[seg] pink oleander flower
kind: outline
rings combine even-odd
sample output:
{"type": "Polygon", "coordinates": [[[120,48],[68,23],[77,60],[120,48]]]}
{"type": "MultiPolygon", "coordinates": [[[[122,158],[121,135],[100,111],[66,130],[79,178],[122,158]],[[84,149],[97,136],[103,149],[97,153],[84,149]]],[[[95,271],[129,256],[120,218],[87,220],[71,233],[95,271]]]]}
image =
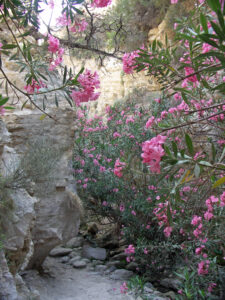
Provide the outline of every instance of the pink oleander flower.
{"type": "Polygon", "coordinates": [[[120,208],[121,213],[122,212],[125,210],[125,206],[122,204],[121,204],[119,210],[120,208]]]}
{"type": "Polygon", "coordinates": [[[217,285],[216,283],[209,283],[208,290],[209,293],[210,291],[210,294],[217,285]]]}
{"type": "Polygon", "coordinates": [[[202,220],[202,218],[196,215],[192,218],[191,224],[194,226],[198,225],[198,222],[199,224],[202,220]]]}
{"type": "Polygon", "coordinates": [[[4,107],[2,106],[0,106],[0,115],[4,115],[5,111],[4,107]]]}
{"type": "Polygon", "coordinates": [[[79,75],[78,80],[79,84],[80,82],[81,87],[79,91],[75,90],[73,90],[71,94],[71,98],[73,99],[77,106],[81,105],[80,104],[80,103],[97,100],[100,94],[99,92],[95,92],[95,88],[96,89],[100,88],[100,83],[99,78],[97,73],[92,74],[90,70],[86,69],[85,73],[79,75]]]}
{"type": "Polygon", "coordinates": [[[204,261],[201,261],[198,265],[198,275],[204,275],[208,274],[208,272],[210,261],[208,260],[204,261]]]}
{"type": "Polygon", "coordinates": [[[170,237],[172,230],[173,230],[172,227],[168,226],[164,229],[164,233],[166,237],[170,237]]]}
{"type": "Polygon", "coordinates": [[[132,215],[136,216],[136,213],[133,209],[131,212],[132,215]]]}
{"type": "Polygon", "coordinates": [[[145,252],[143,253],[147,255],[148,254],[148,250],[145,248],[143,252],[145,252]]]}
{"type": "Polygon", "coordinates": [[[113,172],[114,172],[115,175],[120,178],[121,177],[123,176],[122,171],[123,169],[126,165],[126,163],[120,161],[120,159],[118,158],[115,163],[113,172]]]}
{"type": "Polygon", "coordinates": [[[56,53],[59,49],[60,46],[59,41],[58,39],[50,35],[48,39],[49,46],[48,47],[48,51],[53,52],[51,53],[56,53]]]}
{"type": "Polygon", "coordinates": [[[75,33],[77,32],[81,32],[85,31],[88,25],[88,24],[85,20],[81,20],[81,21],[78,20],[70,27],[70,31],[75,33]]]}
{"type": "Polygon", "coordinates": [[[225,205],[225,193],[224,191],[220,197],[220,207],[224,207],[225,205]]]}
{"type": "Polygon", "coordinates": [[[3,44],[1,42],[0,44],[0,52],[2,49],[3,44]]]}
{"type": "Polygon", "coordinates": [[[132,74],[135,68],[134,63],[135,65],[135,58],[139,56],[138,53],[138,51],[134,51],[130,53],[125,53],[123,57],[123,71],[127,74],[132,74]]]}
{"type": "Polygon", "coordinates": [[[147,128],[152,127],[152,125],[153,125],[155,121],[155,117],[153,116],[150,118],[149,118],[145,125],[146,129],[149,129],[147,128]]]}
{"type": "Polygon", "coordinates": [[[212,216],[214,216],[211,212],[207,211],[206,212],[204,215],[205,220],[209,220],[208,221],[214,217],[212,216]]]}
{"type": "Polygon", "coordinates": [[[113,137],[115,138],[119,137],[120,139],[121,135],[121,134],[117,132],[114,132],[113,137]]]}
{"type": "Polygon", "coordinates": [[[184,67],[185,72],[185,76],[188,76],[189,76],[186,80],[194,83],[198,82],[197,76],[195,75],[190,76],[189,75],[193,74],[194,72],[195,74],[195,70],[191,67],[184,67]]]}
{"type": "Polygon", "coordinates": [[[54,0],[50,0],[48,3],[49,6],[52,10],[54,7],[54,0]]]}
{"type": "Polygon", "coordinates": [[[125,254],[134,254],[135,252],[135,247],[131,244],[128,246],[129,247],[124,250],[125,252],[125,254]]]}
{"type": "Polygon", "coordinates": [[[32,78],[32,83],[25,86],[24,85],[24,89],[28,92],[26,93],[31,94],[38,93],[39,89],[43,87],[46,87],[46,85],[42,83],[41,79],[39,82],[39,83],[33,79],[32,78]]]}
{"type": "Polygon", "coordinates": [[[165,141],[167,137],[165,136],[158,135],[150,140],[143,143],[142,149],[143,153],[142,152],[141,156],[143,159],[143,163],[145,163],[149,165],[150,166],[150,170],[154,173],[160,173],[160,162],[162,157],[165,153],[163,147],[162,149],[162,145],[165,141]]]}
{"type": "Polygon", "coordinates": [[[69,26],[71,24],[71,20],[69,16],[67,17],[66,13],[64,12],[61,16],[56,19],[57,25],[60,26],[69,26]]]}
{"type": "Polygon", "coordinates": [[[120,286],[120,290],[121,294],[126,294],[128,290],[128,288],[126,282],[125,282],[120,286]]]}
{"type": "Polygon", "coordinates": [[[175,4],[178,3],[178,0],[171,0],[171,4],[175,4]]]}
{"type": "Polygon", "coordinates": [[[105,7],[111,4],[112,0],[93,0],[91,5],[94,7],[100,8],[105,7]]]}

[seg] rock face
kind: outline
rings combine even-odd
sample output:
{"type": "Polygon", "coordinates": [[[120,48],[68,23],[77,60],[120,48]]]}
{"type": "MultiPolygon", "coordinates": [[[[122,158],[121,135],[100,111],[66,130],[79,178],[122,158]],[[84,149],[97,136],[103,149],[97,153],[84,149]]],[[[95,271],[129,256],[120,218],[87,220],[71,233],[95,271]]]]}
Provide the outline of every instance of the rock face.
{"type": "Polygon", "coordinates": [[[0,299],[3,300],[18,300],[18,297],[15,284],[14,279],[8,268],[8,267],[3,251],[0,251],[0,299]]]}
{"type": "MultiPolygon", "coordinates": [[[[29,190],[32,197],[24,190],[18,190],[10,196],[16,201],[15,209],[16,216],[12,221],[12,226],[9,227],[6,247],[11,248],[10,254],[16,266],[14,271],[17,271],[25,257],[25,254],[29,252],[32,240],[33,248],[33,252],[29,260],[27,268],[39,268],[46,257],[53,248],[60,244],[65,244],[68,240],[77,235],[80,221],[81,204],[76,193],[76,188],[69,164],[68,163],[71,158],[73,146],[74,129],[73,125],[74,111],[69,109],[54,109],[50,114],[54,115],[56,121],[47,117],[43,120],[40,119],[41,114],[34,111],[29,115],[19,112],[4,117],[7,129],[10,135],[10,139],[7,146],[13,149],[20,156],[27,152],[29,145],[36,143],[40,138],[46,140],[48,144],[58,150],[58,155],[56,164],[52,166],[54,173],[50,176],[49,181],[43,183],[42,178],[37,178],[33,189],[29,190]],[[18,248],[22,253],[24,250],[24,255],[18,255],[18,248]],[[17,230],[16,237],[14,235],[13,230],[17,230]],[[35,215],[35,222],[31,225],[34,220],[35,215]]],[[[38,158],[36,162],[38,170],[38,158]]]]}

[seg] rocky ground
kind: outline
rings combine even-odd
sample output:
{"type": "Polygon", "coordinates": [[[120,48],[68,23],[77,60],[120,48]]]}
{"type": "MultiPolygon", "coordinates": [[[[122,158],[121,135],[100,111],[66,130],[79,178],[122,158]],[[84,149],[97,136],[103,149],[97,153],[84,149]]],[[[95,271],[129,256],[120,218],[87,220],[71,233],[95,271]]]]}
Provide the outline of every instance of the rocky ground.
{"type": "Polygon", "coordinates": [[[51,251],[43,266],[43,275],[33,270],[26,271],[21,274],[23,279],[27,286],[32,292],[32,300],[86,300],[90,299],[95,300],[123,300],[146,299],[153,300],[174,299],[176,295],[172,292],[164,294],[156,290],[150,282],[146,283],[144,288],[144,292],[141,296],[130,291],[126,294],[121,294],[120,288],[121,284],[136,274],[131,270],[132,266],[128,267],[130,270],[121,267],[121,263],[124,259],[124,252],[120,252],[107,259],[107,253],[105,248],[94,247],[81,237],[76,237],[71,240],[63,247],[57,247],[51,251]]]}

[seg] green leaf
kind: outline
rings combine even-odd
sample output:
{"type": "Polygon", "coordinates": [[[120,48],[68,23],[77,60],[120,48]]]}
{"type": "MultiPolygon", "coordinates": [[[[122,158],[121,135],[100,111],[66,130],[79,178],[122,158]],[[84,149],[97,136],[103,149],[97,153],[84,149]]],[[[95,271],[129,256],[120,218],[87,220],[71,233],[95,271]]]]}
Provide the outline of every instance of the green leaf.
{"type": "Polygon", "coordinates": [[[21,108],[22,111],[28,101],[27,99],[23,104],[21,108]]]}
{"type": "Polygon", "coordinates": [[[3,49],[12,49],[17,48],[17,45],[11,44],[5,44],[7,45],[3,45],[2,48],[3,49]]]}
{"type": "Polygon", "coordinates": [[[5,109],[12,110],[16,108],[14,107],[8,106],[4,106],[5,109]]]}
{"type": "Polygon", "coordinates": [[[217,35],[218,35],[219,39],[223,41],[225,37],[223,32],[221,30],[219,26],[214,22],[210,21],[210,23],[213,29],[217,35]]]}
{"type": "Polygon", "coordinates": [[[207,2],[210,8],[215,12],[218,12],[216,11],[221,9],[221,8],[219,0],[207,0],[207,2]]]}
{"type": "Polygon", "coordinates": [[[200,16],[200,21],[203,29],[207,34],[208,32],[207,20],[205,16],[205,15],[201,13],[200,16]]]}
{"type": "Polygon", "coordinates": [[[10,99],[8,97],[4,98],[2,98],[1,94],[0,97],[0,106],[2,106],[6,103],[8,103],[6,102],[10,99]]]}
{"type": "Polygon", "coordinates": [[[192,141],[189,135],[187,134],[185,134],[185,141],[189,152],[193,157],[194,153],[194,150],[192,141]]]}
{"type": "Polygon", "coordinates": [[[66,81],[67,71],[67,67],[66,65],[64,69],[63,79],[63,83],[64,85],[66,81]]]}
{"type": "Polygon", "coordinates": [[[212,164],[206,161],[200,161],[199,164],[205,166],[212,167],[212,164]]]}
{"type": "Polygon", "coordinates": [[[198,164],[196,164],[194,170],[195,177],[198,178],[200,174],[201,170],[198,164]]]}
{"type": "Polygon", "coordinates": [[[213,188],[215,188],[225,183],[225,176],[223,177],[218,180],[213,184],[213,188]]]}
{"type": "Polygon", "coordinates": [[[173,140],[172,142],[172,146],[175,157],[177,157],[178,149],[176,144],[173,140]]]}

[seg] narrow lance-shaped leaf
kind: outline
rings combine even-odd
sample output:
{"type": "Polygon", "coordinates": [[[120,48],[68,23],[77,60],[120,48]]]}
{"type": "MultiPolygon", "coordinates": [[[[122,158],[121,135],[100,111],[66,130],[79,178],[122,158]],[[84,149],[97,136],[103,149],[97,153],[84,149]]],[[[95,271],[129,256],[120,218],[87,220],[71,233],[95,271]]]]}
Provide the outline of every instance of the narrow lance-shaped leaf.
{"type": "Polygon", "coordinates": [[[185,141],[189,152],[193,157],[194,153],[194,149],[192,141],[189,135],[187,134],[185,134],[185,141]]]}

